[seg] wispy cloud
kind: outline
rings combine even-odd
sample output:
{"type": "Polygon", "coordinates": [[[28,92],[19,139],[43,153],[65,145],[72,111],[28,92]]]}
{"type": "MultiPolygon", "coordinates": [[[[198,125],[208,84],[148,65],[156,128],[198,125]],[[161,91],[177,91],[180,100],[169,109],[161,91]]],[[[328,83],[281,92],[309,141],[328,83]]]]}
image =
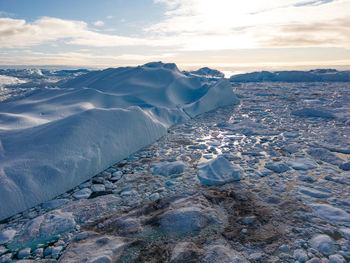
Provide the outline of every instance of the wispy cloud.
{"type": "Polygon", "coordinates": [[[114,46],[112,47],[121,46],[150,45],[154,43],[145,39],[98,33],[88,28],[87,23],[80,21],[58,19],[58,18],[43,17],[31,23],[29,23],[22,19],[0,18],[0,47],[5,48],[26,47],[44,43],[50,41],[64,40],[67,44],[87,46],[103,47],[114,46]]]}
{"type": "Polygon", "coordinates": [[[97,21],[96,21],[92,24],[95,26],[104,26],[105,23],[103,21],[99,20],[97,21]]]}
{"type": "Polygon", "coordinates": [[[297,2],[294,6],[298,7],[305,6],[314,6],[321,5],[333,2],[335,0],[314,0],[312,1],[305,1],[298,3],[297,2]]]}
{"type": "MultiPolygon", "coordinates": [[[[315,0],[307,2],[298,0],[277,0],[273,1],[247,0],[239,4],[239,9],[236,2],[231,0],[153,0],[159,4],[165,4],[167,8],[165,19],[144,29],[145,33],[141,36],[125,36],[114,34],[110,31],[103,33],[89,28],[86,22],[81,21],[44,17],[30,23],[24,20],[8,18],[0,18],[0,47],[10,48],[31,46],[51,41],[63,40],[65,44],[74,45],[100,47],[141,46],[163,47],[180,51],[188,50],[219,50],[244,48],[299,46],[324,46],[349,47],[349,32],[348,28],[350,4],[350,0],[315,0]]],[[[104,26],[104,21],[95,21],[94,26],[104,26]]]]}
{"type": "Polygon", "coordinates": [[[165,4],[168,8],[166,19],[147,28],[146,32],[156,32],[161,36],[170,37],[176,35],[178,41],[183,42],[183,48],[187,50],[223,49],[268,47],[305,46],[336,46],[349,47],[349,36],[346,24],[349,16],[350,0],[315,0],[311,1],[291,0],[276,0],[272,1],[248,0],[238,3],[231,0],[153,0],[157,3],[165,4]]]}
{"type": "Polygon", "coordinates": [[[12,17],[15,15],[13,13],[5,12],[7,11],[0,10],[0,17],[12,17]]]}
{"type": "MultiPolygon", "coordinates": [[[[173,53],[147,54],[125,54],[119,55],[107,54],[103,55],[99,54],[95,54],[89,50],[82,50],[74,52],[58,52],[54,53],[46,52],[36,52],[28,50],[21,55],[21,63],[27,65],[73,65],[87,65],[97,67],[118,66],[128,64],[132,64],[137,65],[145,63],[154,60],[156,61],[161,60],[169,60],[177,55],[173,53]]],[[[9,65],[18,65],[18,57],[9,56],[5,53],[0,53],[0,57],[2,64],[9,65]]]]}
{"type": "Polygon", "coordinates": [[[290,47],[295,47],[316,46],[337,47],[341,47],[350,48],[350,16],[340,19],[336,19],[326,22],[316,22],[307,24],[299,23],[281,26],[277,32],[273,35],[269,35],[266,41],[262,41],[263,45],[269,46],[290,47]]]}

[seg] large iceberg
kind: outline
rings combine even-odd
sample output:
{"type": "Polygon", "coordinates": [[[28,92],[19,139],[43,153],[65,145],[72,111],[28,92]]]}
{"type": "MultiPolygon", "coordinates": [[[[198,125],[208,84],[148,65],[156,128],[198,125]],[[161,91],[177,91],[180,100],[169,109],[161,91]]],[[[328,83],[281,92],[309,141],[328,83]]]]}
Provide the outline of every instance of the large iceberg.
{"type": "Polygon", "coordinates": [[[0,103],[0,219],[6,218],[28,208],[50,199],[68,190],[90,178],[99,172],[143,147],[153,142],[165,134],[170,126],[187,120],[192,117],[220,106],[237,104],[238,100],[233,92],[230,82],[226,79],[205,83],[199,77],[183,75],[174,64],[164,64],[159,61],[136,67],[112,68],[100,71],[93,71],[79,76],[57,86],[42,88],[24,98],[0,103]]]}

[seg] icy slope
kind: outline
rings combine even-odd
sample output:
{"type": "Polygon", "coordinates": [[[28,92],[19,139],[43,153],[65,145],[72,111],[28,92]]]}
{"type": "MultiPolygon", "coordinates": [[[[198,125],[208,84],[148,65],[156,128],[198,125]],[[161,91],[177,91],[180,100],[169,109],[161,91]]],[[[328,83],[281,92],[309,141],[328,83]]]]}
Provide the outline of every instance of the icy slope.
{"type": "Polygon", "coordinates": [[[42,88],[26,98],[0,103],[0,219],[6,218],[25,209],[36,205],[70,189],[86,180],[107,167],[163,136],[170,126],[217,107],[238,102],[228,81],[222,80],[213,84],[203,84],[199,78],[186,76],[178,70],[175,64],[165,64],[158,62],[136,67],[109,69],[87,73],[54,88],[42,88]]]}

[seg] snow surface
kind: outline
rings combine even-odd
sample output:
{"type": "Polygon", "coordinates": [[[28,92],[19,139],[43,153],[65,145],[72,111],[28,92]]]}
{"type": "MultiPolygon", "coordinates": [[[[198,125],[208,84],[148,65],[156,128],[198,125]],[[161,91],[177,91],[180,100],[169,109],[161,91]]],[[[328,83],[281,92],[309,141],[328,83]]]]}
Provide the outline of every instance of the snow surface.
{"type": "Polygon", "coordinates": [[[160,62],[152,62],[139,67],[112,68],[101,71],[93,71],[70,80],[54,88],[43,88],[24,98],[0,103],[0,220],[50,199],[68,190],[90,178],[99,172],[143,147],[150,144],[165,134],[170,126],[187,120],[192,117],[221,106],[238,103],[229,81],[224,79],[217,82],[204,83],[197,77],[184,75],[174,64],[164,64],[160,62]]]}

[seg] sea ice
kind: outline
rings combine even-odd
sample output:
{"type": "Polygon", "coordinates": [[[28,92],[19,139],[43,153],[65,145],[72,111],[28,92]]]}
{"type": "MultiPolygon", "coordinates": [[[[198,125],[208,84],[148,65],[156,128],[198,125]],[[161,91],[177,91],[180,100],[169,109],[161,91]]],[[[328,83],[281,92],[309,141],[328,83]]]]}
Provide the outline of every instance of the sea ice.
{"type": "Polygon", "coordinates": [[[292,113],[291,114],[296,116],[305,117],[317,117],[329,119],[335,118],[336,116],[332,113],[331,112],[324,109],[306,108],[301,108],[303,109],[292,111],[292,113]]]}

